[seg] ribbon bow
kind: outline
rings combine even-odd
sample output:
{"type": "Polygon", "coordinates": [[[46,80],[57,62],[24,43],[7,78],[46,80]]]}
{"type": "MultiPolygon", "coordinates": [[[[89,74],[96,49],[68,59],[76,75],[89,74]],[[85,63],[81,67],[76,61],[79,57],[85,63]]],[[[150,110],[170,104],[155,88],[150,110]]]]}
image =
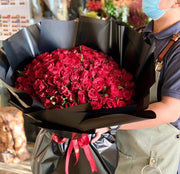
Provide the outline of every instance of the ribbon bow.
{"type": "MultiPolygon", "coordinates": [[[[75,153],[76,159],[75,166],[79,160],[80,150],[79,152],[79,147],[80,147],[84,150],[86,157],[90,164],[92,174],[93,172],[97,172],[97,169],[93,156],[89,147],[89,138],[87,134],[82,134],[80,138],[76,138],[77,134],[78,133],[72,133],[72,137],[68,148],[66,156],[65,169],[65,173],[68,174],[69,174],[69,163],[71,154],[73,150],[73,148],[75,153]]],[[[63,143],[67,141],[67,138],[63,138],[61,139],[53,133],[52,135],[52,139],[57,143],[63,143]]]]}

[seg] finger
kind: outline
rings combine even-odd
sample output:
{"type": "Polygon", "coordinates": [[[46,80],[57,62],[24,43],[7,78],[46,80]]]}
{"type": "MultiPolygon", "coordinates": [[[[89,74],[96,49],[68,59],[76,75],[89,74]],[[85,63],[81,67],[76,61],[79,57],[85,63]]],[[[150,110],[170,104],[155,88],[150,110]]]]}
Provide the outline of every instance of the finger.
{"type": "Polygon", "coordinates": [[[95,143],[100,137],[101,139],[101,134],[97,133],[95,137],[91,140],[91,143],[95,143]]]}

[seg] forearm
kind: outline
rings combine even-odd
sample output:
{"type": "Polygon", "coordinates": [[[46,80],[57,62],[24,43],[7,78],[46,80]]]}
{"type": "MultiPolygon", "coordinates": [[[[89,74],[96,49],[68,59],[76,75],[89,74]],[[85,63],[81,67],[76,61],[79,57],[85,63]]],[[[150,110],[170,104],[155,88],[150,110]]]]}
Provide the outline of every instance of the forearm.
{"type": "Polygon", "coordinates": [[[180,103],[179,99],[173,99],[175,98],[165,97],[161,102],[157,102],[149,105],[150,106],[146,109],[149,110],[151,110],[155,112],[156,114],[156,118],[154,119],[148,119],[143,121],[131,123],[121,125],[120,129],[142,129],[154,127],[159,125],[168,123],[176,121],[180,115],[180,103]],[[169,101],[169,98],[171,99],[169,101]]]}
{"type": "MultiPolygon", "coordinates": [[[[159,125],[168,123],[176,121],[179,118],[180,114],[180,99],[178,99],[170,97],[163,97],[161,102],[157,102],[149,105],[150,106],[146,109],[149,110],[151,110],[156,113],[156,118],[154,119],[148,119],[143,121],[131,123],[121,125],[119,129],[125,130],[132,129],[144,129],[154,127],[159,125]]],[[[106,132],[109,131],[109,128],[107,127],[105,128],[96,129],[96,135],[91,142],[92,143],[96,142],[101,136],[101,134],[106,132]]]]}
{"type": "Polygon", "coordinates": [[[120,128],[122,130],[137,129],[144,129],[153,127],[158,126],[162,124],[165,124],[165,122],[163,122],[157,118],[156,119],[152,119],[136,122],[130,123],[121,125],[120,128]]]}

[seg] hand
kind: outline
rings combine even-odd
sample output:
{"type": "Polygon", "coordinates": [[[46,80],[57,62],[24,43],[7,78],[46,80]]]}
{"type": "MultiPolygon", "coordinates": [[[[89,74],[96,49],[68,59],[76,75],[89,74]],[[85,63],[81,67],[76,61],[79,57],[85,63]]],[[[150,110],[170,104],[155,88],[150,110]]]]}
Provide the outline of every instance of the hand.
{"type": "Polygon", "coordinates": [[[96,135],[91,141],[91,143],[95,143],[101,136],[102,134],[108,132],[109,130],[109,128],[107,127],[103,128],[96,129],[95,133],[96,135]]]}

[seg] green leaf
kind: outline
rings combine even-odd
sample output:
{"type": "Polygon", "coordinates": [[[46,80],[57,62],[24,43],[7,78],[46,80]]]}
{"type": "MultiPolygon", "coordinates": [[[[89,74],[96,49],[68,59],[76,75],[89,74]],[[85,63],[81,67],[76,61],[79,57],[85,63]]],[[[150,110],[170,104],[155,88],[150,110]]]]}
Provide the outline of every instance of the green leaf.
{"type": "Polygon", "coordinates": [[[64,100],[64,101],[69,98],[66,97],[62,99],[64,100]]]}
{"type": "Polygon", "coordinates": [[[56,105],[56,102],[52,102],[53,105],[56,105]]]}
{"type": "Polygon", "coordinates": [[[124,88],[122,86],[118,86],[118,89],[121,90],[124,88]]]}
{"type": "Polygon", "coordinates": [[[80,45],[79,49],[81,53],[81,51],[82,49],[80,45]]]}
{"type": "Polygon", "coordinates": [[[66,102],[65,100],[62,104],[62,106],[64,106],[66,102]]]}
{"type": "Polygon", "coordinates": [[[105,85],[102,91],[104,94],[106,91],[107,87],[105,85]]]}
{"type": "Polygon", "coordinates": [[[50,100],[54,100],[52,99],[55,98],[55,96],[51,96],[50,99],[50,100]]]}
{"type": "Polygon", "coordinates": [[[83,55],[81,53],[81,62],[83,62],[83,55]]]}
{"type": "Polygon", "coordinates": [[[70,98],[70,101],[74,101],[75,103],[75,99],[70,98]]]}
{"type": "Polygon", "coordinates": [[[19,74],[19,75],[23,76],[23,75],[22,71],[17,70],[17,71],[19,74]]]}

